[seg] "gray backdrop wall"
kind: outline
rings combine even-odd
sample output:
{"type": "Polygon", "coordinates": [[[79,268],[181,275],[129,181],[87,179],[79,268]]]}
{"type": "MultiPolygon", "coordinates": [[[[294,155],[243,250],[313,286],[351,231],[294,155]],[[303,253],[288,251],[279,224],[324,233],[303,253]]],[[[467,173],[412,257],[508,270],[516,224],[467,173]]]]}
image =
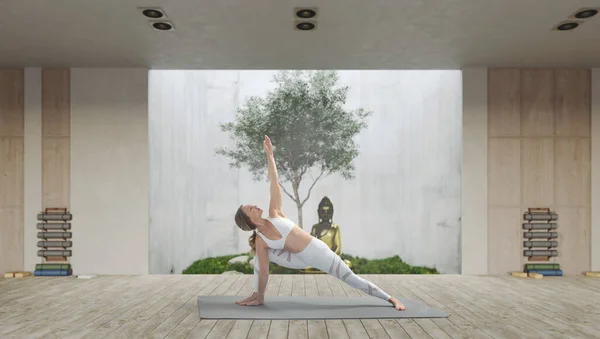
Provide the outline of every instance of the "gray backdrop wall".
{"type": "MultiPolygon", "coordinates": [[[[346,105],[350,108],[360,107],[373,111],[368,128],[358,136],[360,155],[355,160],[356,178],[350,182],[336,175],[319,180],[304,208],[304,228],[308,230],[317,220],[316,206],[324,195],[332,200],[335,210],[334,221],[341,226],[343,253],[374,258],[398,255],[409,264],[435,267],[442,273],[460,273],[462,80],[460,71],[340,71],[340,84],[351,87],[346,105]]],[[[234,120],[236,108],[249,96],[266,94],[274,85],[271,81],[275,71],[195,71],[151,70],[149,74],[149,146],[150,182],[149,273],[179,273],[195,260],[206,257],[246,252],[249,233],[241,232],[233,222],[234,211],[241,204],[250,203],[268,208],[268,182],[253,182],[248,171],[229,168],[227,159],[215,154],[215,147],[230,144],[229,136],[218,129],[218,123],[234,120]]],[[[284,211],[293,219],[297,218],[296,204],[284,195],[284,211]]],[[[304,195],[308,187],[301,188],[304,195]]]]}

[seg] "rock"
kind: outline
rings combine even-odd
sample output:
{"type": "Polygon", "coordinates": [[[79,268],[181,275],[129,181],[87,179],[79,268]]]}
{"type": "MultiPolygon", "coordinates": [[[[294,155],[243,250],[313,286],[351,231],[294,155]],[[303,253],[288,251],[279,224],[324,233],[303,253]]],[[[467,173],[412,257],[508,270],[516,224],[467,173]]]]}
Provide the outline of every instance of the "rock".
{"type": "Polygon", "coordinates": [[[243,274],[243,273],[236,271],[226,271],[221,274],[223,275],[239,275],[243,274]]]}
{"type": "Polygon", "coordinates": [[[249,256],[237,256],[239,257],[232,258],[232,259],[228,261],[228,264],[239,263],[247,263],[249,259],[249,256]]]}

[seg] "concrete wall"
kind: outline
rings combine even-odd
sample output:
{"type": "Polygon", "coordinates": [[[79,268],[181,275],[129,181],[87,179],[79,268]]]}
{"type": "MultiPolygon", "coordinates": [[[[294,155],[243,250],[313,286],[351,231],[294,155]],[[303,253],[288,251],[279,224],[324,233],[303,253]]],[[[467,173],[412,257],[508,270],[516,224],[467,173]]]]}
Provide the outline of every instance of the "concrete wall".
{"type": "Polygon", "coordinates": [[[148,274],[148,266],[148,82],[146,69],[83,69],[73,68],[71,72],[71,209],[74,216],[73,225],[73,268],[80,273],[85,272],[101,274],[148,274]]]}
{"type": "MultiPolygon", "coordinates": [[[[340,73],[340,83],[351,87],[346,105],[350,108],[362,107],[373,111],[368,128],[359,136],[360,156],[355,159],[356,179],[347,182],[337,175],[325,178],[316,185],[303,210],[305,230],[317,221],[317,204],[323,196],[328,196],[334,204],[334,221],[342,227],[342,252],[372,258],[399,255],[410,264],[434,267],[445,273],[460,273],[461,155],[461,75],[459,71],[349,71],[340,73]]],[[[268,208],[268,183],[253,182],[248,171],[229,169],[228,159],[215,155],[215,147],[232,144],[227,135],[219,130],[217,124],[234,120],[236,106],[243,104],[248,95],[265,95],[272,86],[273,71],[150,71],[150,243],[150,273],[180,272],[195,260],[209,256],[246,252],[249,233],[241,232],[233,222],[233,216],[239,204],[250,203],[268,208]]],[[[297,220],[297,210],[291,199],[284,195],[284,210],[292,219],[297,220]]],[[[305,195],[308,185],[300,189],[305,195]]]]}
{"type": "Polygon", "coordinates": [[[488,129],[487,68],[462,69],[463,86],[462,146],[462,218],[461,241],[461,274],[487,274],[488,257],[487,210],[487,153],[488,129]]]}

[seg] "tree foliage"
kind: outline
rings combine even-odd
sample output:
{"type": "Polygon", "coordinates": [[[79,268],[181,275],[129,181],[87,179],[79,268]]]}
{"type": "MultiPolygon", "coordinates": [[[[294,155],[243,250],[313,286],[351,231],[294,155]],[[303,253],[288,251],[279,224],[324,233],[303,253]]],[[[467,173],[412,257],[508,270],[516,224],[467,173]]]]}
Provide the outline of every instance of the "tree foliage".
{"type": "Polygon", "coordinates": [[[337,71],[281,71],[276,74],[273,80],[277,86],[264,97],[251,97],[246,100],[245,104],[237,109],[235,121],[218,124],[222,131],[228,133],[235,144],[233,148],[223,147],[217,149],[217,154],[229,157],[231,166],[237,168],[246,167],[253,175],[255,181],[266,177],[267,169],[265,155],[262,146],[264,135],[269,135],[273,144],[273,150],[282,189],[297,205],[299,213],[310,196],[310,192],[319,179],[330,174],[337,173],[347,180],[353,178],[354,167],[352,160],[360,154],[354,137],[367,126],[367,118],[373,113],[362,108],[351,110],[344,107],[350,87],[337,85],[339,78],[337,71]],[[300,197],[299,187],[305,176],[315,170],[316,177],[311,178],[311,184],[304,198],[300,197]],[[290,183],[291,190],[285,187],[284,183],[290,183]]]}

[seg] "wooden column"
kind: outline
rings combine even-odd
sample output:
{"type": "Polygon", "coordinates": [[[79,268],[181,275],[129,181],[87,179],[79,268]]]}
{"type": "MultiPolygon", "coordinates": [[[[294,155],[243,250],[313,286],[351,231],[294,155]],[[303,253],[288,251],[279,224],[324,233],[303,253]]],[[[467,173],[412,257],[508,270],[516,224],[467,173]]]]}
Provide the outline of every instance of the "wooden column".
{"type": "Polygon", "coordinates": [[[69,69],[44,69],[42,75],[42,155],[43,159],[42,184],[42,204],[43,208],[63,207],[70,208],[70,73],[69,69]]]}
{"type": "Polygon", "coordinates": [[[23,155],[24,143],[24,70],[19,69],[15,70],[0,70],[0,272],[4,273],[8,271],[19,271],[23,269],[24,261],[23,215],[24,205],[24,159],[23,155]]]}

